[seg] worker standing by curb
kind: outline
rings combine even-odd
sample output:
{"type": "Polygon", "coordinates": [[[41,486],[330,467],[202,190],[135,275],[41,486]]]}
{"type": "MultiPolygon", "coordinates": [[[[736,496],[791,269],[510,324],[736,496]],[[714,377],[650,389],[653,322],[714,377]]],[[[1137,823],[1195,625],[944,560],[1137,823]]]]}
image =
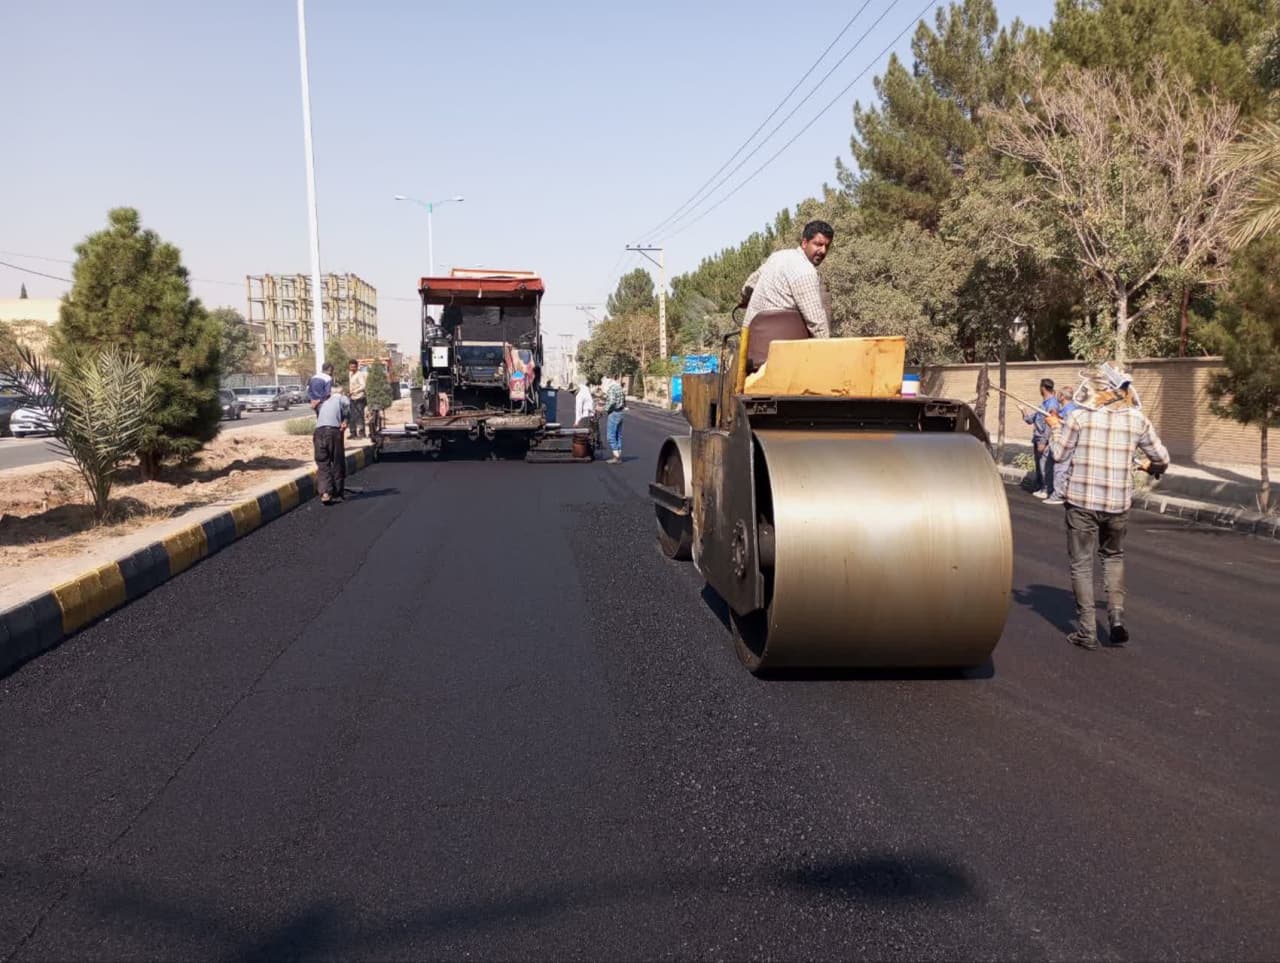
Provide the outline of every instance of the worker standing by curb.
{"type": "Polygon", "coordinates": [[[367,382],[367,372],[360,369],[357,361],[353,359],[348,363],[348,387],[350,398],[350,422],[349,437],[354,438],[364,437],[365,432],[365,417],[367,382]]]}
{"type": "Polygon", "coordinates": [[[346,465],[343,434],[347,426],[351,408],[350,400],[335,388],[329,398],[322,402],[317,410],[317,425],[313,433],[313,448],[317,469],[317,488],[323,505],[342,500],[345,489],[346,465]]]}

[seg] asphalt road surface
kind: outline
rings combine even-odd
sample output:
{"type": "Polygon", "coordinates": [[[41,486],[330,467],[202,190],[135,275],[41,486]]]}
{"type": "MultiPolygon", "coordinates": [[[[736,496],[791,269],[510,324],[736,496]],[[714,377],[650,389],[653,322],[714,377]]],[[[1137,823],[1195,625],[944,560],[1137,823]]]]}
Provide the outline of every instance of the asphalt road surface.
{"type": "Polygon", "coordinates": [[[992,669],[962,676],[842,673],[757,681],[737,665],[727,633],[693,568],[660,557],[644,492],[668,417],[633,409],[625,428],[628,461],[622,467],[387,460],[352,478],[363,493],[331,509],[311,502],[198,566],[0,682],[0,959],[553,959],[774,958],[1274,959],[1280,946],[1280,758],[1275,697],[1280,676],[1280,545],[1140,514],[1130,523],[1130,646],[1085,653],[1063,641],[1071,613],[1061,512],[1011,490],[1016,545],[1015,602],[992,669]]]}
{"type": "MultiPolygon", "coordinates": [[[[61,460],[62,456],[55,450],[47,438],[39,437],[16,438],[3,436],[0,440],[0,470],[36,465],[61,460]]],[[[265,424],[308,414],[308,409],[304,406],[292,406],[289,411],[265,411],[245,412],[240,420],[220,422],[223,429],[256,424],[265,424]]]]}

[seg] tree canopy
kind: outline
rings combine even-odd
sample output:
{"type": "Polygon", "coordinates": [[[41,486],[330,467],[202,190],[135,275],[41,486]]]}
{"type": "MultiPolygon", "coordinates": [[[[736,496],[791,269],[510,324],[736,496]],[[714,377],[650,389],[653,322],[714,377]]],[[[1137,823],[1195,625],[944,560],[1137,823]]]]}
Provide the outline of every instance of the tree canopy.
{"type": "Polygon", "coordinates": [[[156,405],[140,435],[139,456],[146,477],[156,477],[166,456],[189,457],[216,435],[221,415],[219,396],[221,330],[198,300],[191,296],[187,273],[177,247],[160,239],[153,230],[143,230],[138,212],[128,207],[110,210],[107,229],[92,234],[76,247],[77,259],[72,269],[73,287],[63,301],[53,340],[55,357],[69,364],[81,350],[115,348],[134,355],[157,370],[156,405]]]}

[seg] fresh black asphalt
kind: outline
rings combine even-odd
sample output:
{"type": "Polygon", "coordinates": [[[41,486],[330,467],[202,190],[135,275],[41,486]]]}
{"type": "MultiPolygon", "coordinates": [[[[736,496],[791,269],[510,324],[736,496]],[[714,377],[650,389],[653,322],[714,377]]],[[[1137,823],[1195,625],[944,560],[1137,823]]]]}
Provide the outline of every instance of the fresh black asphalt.
{"type": "Polygon", "coordinates": [[[625,427],[628,462],[620,467],[403,459],[379,463],[351,479],[363,493],[332,509],[312,502],[237,543],[0,682],[0,960],[482,959],[1274,959],[1280,946],[1280,747],[1275,701],[1280,668],[1280,545],[1136,513],[1131,521],[1129,647],[1082,653],[1062,639],[1071,610],[1061,512],[1009,489],[1015,532],[1015,599],[992,669],[968,674],[813,674],[761,682],[738,666],[715,603],[692,568],[659,555],[644,490],[670,417],[634,409],[625,427]]]}

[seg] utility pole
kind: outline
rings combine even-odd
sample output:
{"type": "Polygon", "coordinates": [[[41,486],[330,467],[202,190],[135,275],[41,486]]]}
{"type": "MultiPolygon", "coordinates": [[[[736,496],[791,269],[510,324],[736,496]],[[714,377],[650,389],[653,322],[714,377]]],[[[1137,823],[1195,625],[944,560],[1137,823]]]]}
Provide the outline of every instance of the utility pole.
{"type": "Polygon", "coordinates": [[[574,335],[570,333],[561,333],[557,335],[561,340],[561,364],[564,384],[567,386],[572,379],[571,360],[572,355],[571,348],[574,335]]]}
{"type": "Polygon", "coordinates": [[[659,267],[659,283],[658,287],[659,305],[659,356],[664,362],[668,360],[667,353],[666,307],[665,286],[665,248],[652,246],[627,245],[626,250],[641,254],[659,267]],[[650,253],[658,253],[658,259],[652,257],[650,253]]]}
{"type": "Polygon", "coordinates": [[[589,339],[592,334],[593,325],[599,320],[593,315],[599,306],[594,304],[578,304],[575,309],[582,312],[586,315],[587,329],[587,335],[589,339]]]}

